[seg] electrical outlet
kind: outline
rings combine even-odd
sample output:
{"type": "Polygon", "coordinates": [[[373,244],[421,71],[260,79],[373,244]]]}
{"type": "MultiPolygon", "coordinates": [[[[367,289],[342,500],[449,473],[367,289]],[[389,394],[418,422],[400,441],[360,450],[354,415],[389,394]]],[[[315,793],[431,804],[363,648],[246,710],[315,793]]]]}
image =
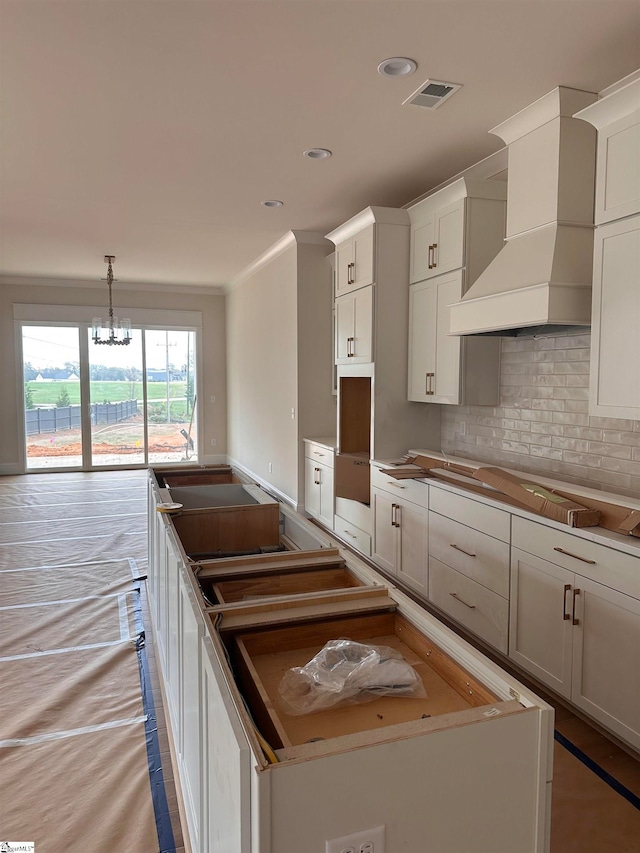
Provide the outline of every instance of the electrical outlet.
{"type": "Polygon", "coordinates": [[[465,436],[466,434],[466,426],[467,426],[465,421],[461,421],[459,427],[459,435],[461,436],[465,436]]]}
{"type": "Polygon", "coordinates": [[[211,403],[215,405],[216,399],[215,395],[212,395],[211,398],[211,403]]]}
{"type": "Polygon", "coordinates": [[[216,446],[217,442],[218,441],[214,438],[212,438],[211,441],[211,446],[216,446]]]}
{"type": "Polygon", "coordinates": [[[348,835],[326,841],[325,853],[384,853],[385,849],[385,824],[371,829],[361,831],[348,835]]]}
{"type": "Polygon", "coordinates": [[[292,407],[291,410],[291,419],[295,419],[295,408],[292,407]]]}
{"type": "Polygon", "coordinates": [[[268,472],[271,473],[273,472],[273,465],[270,461],[268,464],[268,472]]]}

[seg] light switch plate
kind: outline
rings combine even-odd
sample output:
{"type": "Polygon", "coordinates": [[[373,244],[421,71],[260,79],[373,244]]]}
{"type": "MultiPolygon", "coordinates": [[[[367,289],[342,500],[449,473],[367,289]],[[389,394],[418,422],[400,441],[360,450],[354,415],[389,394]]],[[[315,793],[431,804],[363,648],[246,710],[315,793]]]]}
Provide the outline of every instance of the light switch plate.
{"type": "Polygon", "coordinates": [[[385,849],[385,825],[381,825],[367,830],[363,830],[344,836],[326,841],[325,853],[384,853],[385,849]]]}

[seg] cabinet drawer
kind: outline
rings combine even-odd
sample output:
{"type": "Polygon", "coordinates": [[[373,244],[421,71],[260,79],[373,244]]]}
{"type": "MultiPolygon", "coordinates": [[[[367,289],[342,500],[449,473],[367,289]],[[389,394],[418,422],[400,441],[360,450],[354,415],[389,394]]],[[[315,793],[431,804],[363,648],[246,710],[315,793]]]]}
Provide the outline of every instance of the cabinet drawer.
{"type": "Polygon", "coordinates": [[[508,543],[510,539],[510,513],[500,510],[464,496],[455,494],[444,489],[433,487],[430,491],[430,509],[442,515],[468,526],[484,532],[490,536],[508,543]]]}
{"type": "Polygon", "coordinates": [[[504,598],[509,599],[509,544],[453,520],[429,511],[429,554],[504,598]]]}
{"type": "Polygon", "coordinates": [[[334,451],[329,449],[323,445],[311,442],[305,442],[305,457],[325,466],[332,468],[334,467],[334,451]]]}
{"type": "Polygon", "coordinates": [[[514,516],[513,521],[513,546],[519,549],[538,556],[581,576],[586,577],[624,593],[640,599],[640,557],[636,557],[574,535],[534,522],[514,516]]]}
{"type": "Polygon", "coordinates": [[[410,479],[406,479],[398,480],[383,472],[375,466],[371,466],[371,486],[375,487],[417,504],[425,508],[429,507],[429,488],[427,484],[410,479]]]}
{"type": "Polygon", "coordinates": [[[429,599],[439,608],[472,632],[503,653],[507,653],[508,623],[508,601],[434,558],[429,558],[429,599]]]}
{"type": "Polygon", "coordinates": [[[334,532],[355,548],[366,556],[371,556],[371,535],[355,525],[336,515],[334,518],[334,532]]]}

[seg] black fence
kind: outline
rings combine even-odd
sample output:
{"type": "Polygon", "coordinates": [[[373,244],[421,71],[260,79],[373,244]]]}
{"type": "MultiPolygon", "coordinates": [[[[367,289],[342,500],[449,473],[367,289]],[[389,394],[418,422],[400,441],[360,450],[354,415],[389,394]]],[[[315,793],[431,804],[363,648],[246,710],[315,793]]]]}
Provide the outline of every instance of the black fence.
{"type": "MultiPolygon", "coordinates": [[[[71,405],[73,406],[29,409],[25,411],[26,435],[33,435],[41,433],[51,433],[80,428],[81,424],[81,405],[71,405]]],[[[134,417],[138,412],[138,400],[109,403],[91,404],[91,425],[119,423],[134,417]]]]}

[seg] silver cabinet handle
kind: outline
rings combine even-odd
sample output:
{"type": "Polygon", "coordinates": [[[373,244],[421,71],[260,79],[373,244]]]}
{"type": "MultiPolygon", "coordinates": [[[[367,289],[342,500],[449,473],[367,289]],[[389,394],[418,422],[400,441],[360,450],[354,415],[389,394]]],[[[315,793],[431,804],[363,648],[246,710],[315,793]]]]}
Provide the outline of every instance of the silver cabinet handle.
{"type": "Polygon", "coordinates": [[[564,555],[569,556],[573,558],[592,565],[596,565],[596,561],[577,555],[567,551],[560,547],[554,547],[554,551],[561,553],[564,555]]]}
{"type": "Polygon", "coordinates": [[[426,395],[431,395],[435,394],[432,383],[435,376],[435,372],[428,372],[425,374],[426,378],[426,392],[425,390],[426,395]]]}
{"type": "Polygon", "coordinates": [[[567,611],[566,604],[567,591],[568,592],[572,589],[570,584],[564,584],[563,607],[563,620],[566,621],[570,620],[571,616],[567,611]]]}
{"type": "Polygon", "coordinates": [[[320,478],[320,468],[315,467],[317,468],[314,468],[314,483],[318,485],[322,484],[321,483],[320,478]],[[317,478],[316,480],[316,476],[317,474],[317,478]]]}
{"type": "Polygon", "coordinates": [[[580,589],[573,589],[572,606],[572,625],[576,626],[580,624],[580,620],[576,616],[576,600],[578,595],[580,595],[580,589]]]}
{"type": "Polygon", "coordinates": [[[344,529],[343,532],[346,535],[350,537],[350,538],[357,539],[357,536],[349,532],[348,530],[344,529]]]}
{"type": "Polygon", "coordinates": [[[436,252],[438,244],[434,242],[433,247],[433,252],[432,256],[433,262],[433,268],[437,268],[436,252]]]}
{"type": "Polygon", "coordinates": [[[348,278],[347,283],[350,284],[354,284],[355,282],[355,276],[351,274],[354,273],[355,269],[355,263],[351,261],[348,265],[348,278]]]}
{"type": "Polygon", "coordinates": [[[392,504],[391,525],[397,528],[400,528],[400,523],[399,518],[401,507],[397,504],[392,504]]]}
{"type": "Polygon", "coordinates": [[[428,269],[432,269],[436,266],[433,260],[434,245],[432,243],[428,248],[428,269]]]}
{"type": "Polygon", "coordinates": [[[450,543],[450,547],[451,547],[463,553],[468,556],[476,558],[476,554],[474,553],[469,552],[465,550],[456,544],[450,543]]]}
{"type": "Polygon", "coordinates": [[[313,454],[317,456],[323,457],[326,454],[317,451],[313,451],[313,454]]]}
{"type": "Polygon", "coordinates": [[[406,489],[406,487],[395,481],[387,481],[387,485],[390,485],[400,489],[406,489]]]}
{"type": "Polygon", "coordinates": [[[450,595],[451,596],[458,601],[470,609],[475,609],[475,605],[471,605],[466,602],[462,599],[455,593],[451,592],[450,595]]]}
{"type": "Polygon", "coordinates": [[[347,357],[355,357],[355,337],[347,337],[347,357]]]}

